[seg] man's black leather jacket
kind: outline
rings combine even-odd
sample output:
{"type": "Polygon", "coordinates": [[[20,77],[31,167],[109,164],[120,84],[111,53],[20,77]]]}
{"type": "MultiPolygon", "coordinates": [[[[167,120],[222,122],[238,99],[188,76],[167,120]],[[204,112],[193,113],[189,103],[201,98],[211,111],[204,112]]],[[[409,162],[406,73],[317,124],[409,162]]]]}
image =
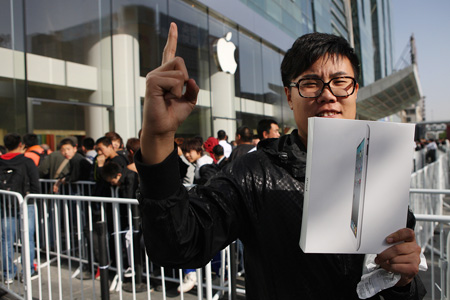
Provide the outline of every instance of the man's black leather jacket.
{"type": "MultiPolygon", "coordinates": [[[[180,268],[198,268],[209,262],[216,253],[238,238],[244,243],[246,297],[251,300],[298,299],[357,299],[356,286],[361,277],[364,255],[304,254],[299,246],[300,231],[301,227],[306,159],[306,151],[296,131],[279,139],[272,139],[261,142],[257,151],[243,156],[227,166],[204,186],[197,186],[188,192],[180,182],[176,150],[160,164],[149,166],[143,164],[140,151],[135,158],[141,181],[139,200],[146,247],[151,260],[161,265],[180,268]]],[[[418,276],[411,284],[401,288],[393,288],[380,292],[385,299],[422,299],[423,287],[418,276]]],[[[414,217],[410,212],[411,226],[414,217]]],[[[382,299],[377,295],[372,299],[382,299]]]]}

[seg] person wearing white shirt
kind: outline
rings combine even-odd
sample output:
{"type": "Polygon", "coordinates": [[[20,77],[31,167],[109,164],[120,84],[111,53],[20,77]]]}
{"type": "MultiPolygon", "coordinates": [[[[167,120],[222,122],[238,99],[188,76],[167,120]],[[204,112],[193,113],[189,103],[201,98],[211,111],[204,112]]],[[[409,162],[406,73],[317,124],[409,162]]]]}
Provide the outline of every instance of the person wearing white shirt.
{"type": "Polygon", "coordinates": [[[184,155],[189,162],[195,166],[195,171],[194,182],[200,179],[200,169],[203,165],[207,164],[211,164],[214,162],[212,158],[204,153],[201,142],[197,139],[190,139],[185,141],[182,146],[184,155]]]}
{"type": "Polygon", "coordinates": [[[232,147],[227,141],[228,136],[227,136],[225,131],[223,130],[219,130],[217,133],[217,137],[219,141],[219,145],[221,145],[222,146],[224,150],[224,154],[227,159],[231,154],[232,150],[232,147]]]}

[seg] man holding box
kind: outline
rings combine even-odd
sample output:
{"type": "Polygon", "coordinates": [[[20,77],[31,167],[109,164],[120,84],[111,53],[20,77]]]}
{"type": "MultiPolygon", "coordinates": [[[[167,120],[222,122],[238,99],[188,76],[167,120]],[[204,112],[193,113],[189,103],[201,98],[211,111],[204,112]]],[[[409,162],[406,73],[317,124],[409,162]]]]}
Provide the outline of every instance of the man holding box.
{"type": "MultiPolygon", "coordinates": [[[[356,286],[361,277],[364,255],[324,254],[306,254],[299,248],[299,241],[302,216],[306,161],[307,119],[311,117],[354,119],[356,114],[357,83],[359,63],[354,51],[344,39],[333,35],[314,33],[299,38],[285,56],[281,66],[283,82],[289,105],[294,115],[299,130],[279,139],[260,142],[257,151],[242,157],[226,167],[205,185],[194,188],[187,192],[179,180],[178,163],[174,137],[176,130],[194,108],[199,89],[194,80],[189,78],[183,59],[175,56],[177,41],[177,26],[172,22],[161,66],[147,75],[141,145],[141,151],[136,154],[136,163],[141,179],[139,199],[146,247],[152,260],[161,265],[180,268],[198,268],[209,262],[216,253],[238,238],[245,244],[246,299],[357,299],[356,286]]],[[[413,229],[404,228],[387,237],[386,242],[394,245],[378,255],[375,261],[384,269],[402,275],[396,286],[380,292],[373,299],[420,299],[424,292],[418,274],[420,248],[416,243],[413,229]]],[[[410,227],[414,226],[414,216],[410,213],[408,219],[410,227]]]]}

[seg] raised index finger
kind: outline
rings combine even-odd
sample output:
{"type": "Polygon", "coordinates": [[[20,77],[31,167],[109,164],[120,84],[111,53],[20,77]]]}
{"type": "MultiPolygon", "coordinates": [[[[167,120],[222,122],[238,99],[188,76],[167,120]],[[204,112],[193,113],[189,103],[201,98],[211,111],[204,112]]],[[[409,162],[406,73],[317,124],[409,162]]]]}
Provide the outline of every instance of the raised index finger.
{"type": "Polygon", "coordinates": [[[173,21],[170,25],[169,32],[166,44],[163,52],[162,63],[163,64],[169,61],[175,57],[176,50],[177,46],[177,42],[178,34],[177,26],[173,21]]]}

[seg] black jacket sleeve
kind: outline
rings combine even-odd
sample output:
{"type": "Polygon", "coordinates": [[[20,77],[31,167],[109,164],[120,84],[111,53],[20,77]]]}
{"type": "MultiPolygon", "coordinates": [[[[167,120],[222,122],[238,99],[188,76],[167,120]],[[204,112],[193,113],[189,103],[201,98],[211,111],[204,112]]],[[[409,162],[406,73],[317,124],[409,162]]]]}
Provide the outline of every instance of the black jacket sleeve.
{"type": "Polygon", "coordinates": [[[162,162],[152,166],[143,164],[140,150],[135,156],[135,161],[140,178],[140,191],[137,196],[140,204],[140,211],[143,218],[142,226],[146,247],[152,261],[164,266],[182,268],[198,268],[209,262],[215,254],[236,239],[238,235],[238,225],[242,219],[241,213],[246,210],[239,207],[240,192],[230,179],[225,177],[214,181],[214,186],[196,186],[188,192],[181,182],[179,177],[178,158],[176,150],[162,162]]]}
{"type": "Polygon", "coordinates": [[[132,171],[125,167],[123,170],[121,179],[121,183],[120,187],[121,197],[126,198],[136,198],[136,192],[138,184],[138,177],[136,173],[132,171]]]}

